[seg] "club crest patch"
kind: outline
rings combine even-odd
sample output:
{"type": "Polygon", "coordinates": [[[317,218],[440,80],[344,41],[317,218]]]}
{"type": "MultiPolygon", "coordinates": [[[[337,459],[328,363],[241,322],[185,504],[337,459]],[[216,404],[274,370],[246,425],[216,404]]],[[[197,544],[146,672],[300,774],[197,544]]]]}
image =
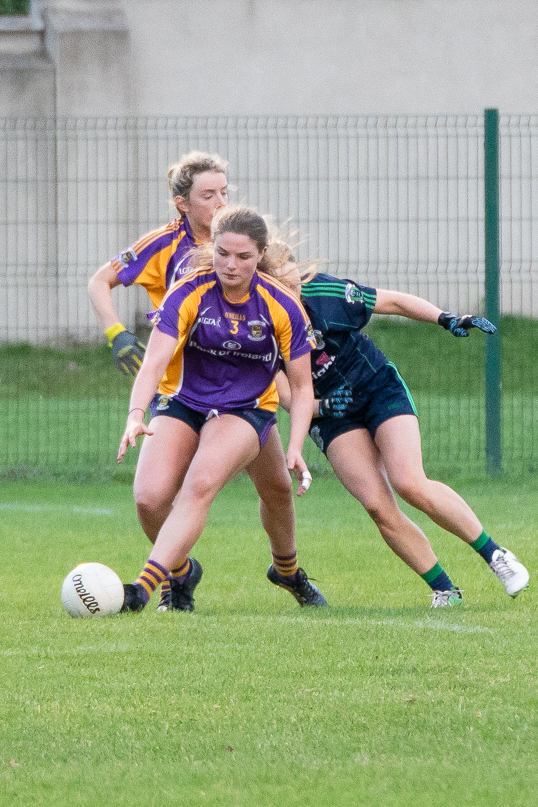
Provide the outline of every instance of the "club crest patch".
{"type": "Polygon", "coordinates": [[[156,408],[157,411],[161,411],[166,410],[169,408],[169,404],[170,400],[169,396],[164,395],[160,395],[158,400],[156,408]]]}
{"type": "Polygon", "coordinates": [[[137,260],[137,256],[133,249],[129,249],[119,254],[118,259],[121,264],[123,268],[127,268],[130,262],[137,260]]]}
{"type": "Polygon", "coordinates": [[[356,285],[352,283],[348,283],[346,287],[345,294],[345,298],[348,303],[354,303],[363,301],[363,296],[361,291],[356,285]]]}
{"type": "Polygon", "coordinates": [[[259,321],[249,321],[248,325],[250,328],[250,333],[248,334],[248,338],[253,341],[260,341],[264,338],[263,333],[263,322],[259,321]]]}

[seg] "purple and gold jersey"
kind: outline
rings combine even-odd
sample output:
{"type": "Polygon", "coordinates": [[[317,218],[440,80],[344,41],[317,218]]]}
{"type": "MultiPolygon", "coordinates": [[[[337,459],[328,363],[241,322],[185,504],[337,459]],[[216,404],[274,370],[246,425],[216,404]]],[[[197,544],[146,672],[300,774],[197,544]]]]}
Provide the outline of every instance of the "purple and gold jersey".
{"type": "Polygon", "coordinates": [[[139,238],[134,244],[114,258],[111,263],[119,279],[125,287],[138,283],[146,290],[155,309],[160,305],[167,291],[180,276],[188,271],[188,253],[198,243],[192,235],[187,219],[183,216],[139,238]]]}
{"type": "Polygon", "coordinates": [[[247,295],[238,304],[227,301],[216,273],[211,266],[187,274],[171,288],[152,320],[158,329],[178,340],[178,346],[159,387],[159,394],[175,398],[195,410],[208,413],[212,410],[223,412],[238,408],[260,408],[276,412],[278,400],[274,378],[280,366],[281,357],[285,361],[296,359],[312,350],[315,342],[310,322],[301,304],[285,286],[270,276],[255,272],[247,295]]]}

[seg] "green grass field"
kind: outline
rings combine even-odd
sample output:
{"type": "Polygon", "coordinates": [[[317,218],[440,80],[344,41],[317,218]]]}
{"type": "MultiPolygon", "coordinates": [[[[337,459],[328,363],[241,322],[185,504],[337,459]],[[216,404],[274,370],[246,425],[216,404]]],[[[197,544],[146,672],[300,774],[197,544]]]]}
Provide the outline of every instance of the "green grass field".
{"type": "Polygon", "coordinates": [[[0,804],[10,805],[210,805],[214,807],[356,807],[430,807],[434,804],[480,807],[526,807],[534,804],[538,781],[536,614],[534,586],[538,561],[536,542],[537,478],[455,484],[497,540],[513,549],[530,568],[531,589],[512,601],[481,559],[461,542],[420,518],[441,561],[464,592],[464,608],[429,611],[428,587],[388,551],[361,507],[329,476],[316,478],[309,494],[297,503],[299,559],[327,596],[332,607],[318,611],[300,609],[290,595],[265,581],[269,549],[258,519],[256,498],[250,481],[239,477],[219,495],[195,554],[205,567],[194,614],[156,613],[156,598],[143,613],[93,620],[71,620],[62,609],[59,592],[64,574],[81,561],[99,560],[115,568],[124,580],[134,580],[149,549],[135,516],[130,485],[117,482],[85,484],[2,481],[0,532],[4,549],[0,591],[0,615],[3,639],[0,651],[0,804]]]}

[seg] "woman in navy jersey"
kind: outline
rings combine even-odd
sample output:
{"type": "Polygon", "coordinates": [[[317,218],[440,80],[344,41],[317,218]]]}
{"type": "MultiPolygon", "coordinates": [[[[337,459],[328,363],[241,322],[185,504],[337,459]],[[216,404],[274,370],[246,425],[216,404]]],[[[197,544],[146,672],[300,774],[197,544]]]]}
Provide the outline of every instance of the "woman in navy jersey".
{"type": "Polygon", "coordinates": [[[177,428],[172,459],[163,450],[163,463],[154,463],[155,483],[166,485],[170,458],[176,465],[174,481],[179,491],[158,533],[149,560],[134,584],[125,585],[124,611],[141,610],[157,586],[170,579],[172,610],[193,610],[193,592],[203,573],[200,564],[188,555],[204,528],[212,501],[224,485],[244,469],[251,475],[261,499],[262,522],[271,539],[273,562],[268,571],[269,581],[291,592],[301,605],[327,605],[324,597],[298,566],[294,534],[293,492],[288,471],[293,472],[300,481],[298,496],[307,491],[311,478],[301,452],[308,430],[313,401],[309,354],[315,344],[309,320],[297,298],[286,286],[269,274],[271,266],[262,263],[268,242],[268,230],[264,219],[248,207],[226,208],[212,224],[213,247],[211,264],[187,273],[171,287],[153,318],[154,327],[144,361],[133,386],[126,429],[119,447],[118,462],[141,434],[151,441],[154,421],[162,416],[174,419],[177,428]],[[285,456],[276,427],[275,411],[278,405],[275,378],[283,359],[289,381],[291,426],[288,449],[285,456]],[[151,402],[153,419],[147,427],[142,420],[151,402]]]}
{"type": "MultiPolygon", "coordinates": [[[[366,508],[389,547],[431,587],[433,607],[453,606],[462,602],[462,594],[439,564],[426,535],[399,508],[393,490],[409,504],[428,515],[435,523],[472,546],[483,558],[501,581],[510,596],[514,597],[528,585],[529,573],[513,554],[497,544],[485,532],[481,523],[467,503],[447,485],[427,478],[423,468],[421,442],[416,409],[409,391],[396,368],[362,331],[373,314],[398,315],[422,322],[438,324],[457,337],[467,337],[473,327],[492,335],[496,329],[488,320],[472,316],[458,317],[415,295],[363,286],[354,282],[319,273],[300,287],[301,299],[314,327],[316,347],[310,355],[315,398],[310,436],[327,457],[341,483],[366,508]]],[[[278,380],[282,406],[287,407],[288,395],[285,378],[282,373],[278,380]]]]}

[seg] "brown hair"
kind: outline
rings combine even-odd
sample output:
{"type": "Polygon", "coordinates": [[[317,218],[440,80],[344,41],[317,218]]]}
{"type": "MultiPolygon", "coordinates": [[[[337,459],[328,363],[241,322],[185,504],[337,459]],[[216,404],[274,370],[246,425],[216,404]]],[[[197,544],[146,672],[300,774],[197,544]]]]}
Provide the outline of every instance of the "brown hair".
{"type": "Polygon", "coordinates": [[[182,156],[181,160],[171,166],[167,174],[169,187],[172,197],[181,196],[188,199],[196,175],[204,172],[225,173],[228,163],[217,154],[211,154],[199,151],[192,151],[187,154],[182,156]]]}
{"type": "MultiPolygon", "coordinates": [[[[291,247],[283,238],[283,229],[276,228],[269,217],[263,217],[252,208],[241,205],[230,205],[216,212],[211,225],[211,243],[207,243],[193,249],[189,267],[195,269],[212,264],[213,254],[213,243],[218,235],[228,232],[248,236],[256,246],[259,252],[266,250],[256,269],[275,278],[299,295],[300,284],[310,281],[317,271],[316,262],[296,263],[291,247]]],[[[296,233],[289,233],[292,238],[296,233]]]]}
{"type": "Polygon", "coordinates": [[[263,252],[269,241],[269,230],[265,219],[252,208],[241,205],[229,205],[216,212],[211,225],[211,239],[213,243],[217,236],[228,232],[247,236],[256,246],[259,252],[263,252]]]}

